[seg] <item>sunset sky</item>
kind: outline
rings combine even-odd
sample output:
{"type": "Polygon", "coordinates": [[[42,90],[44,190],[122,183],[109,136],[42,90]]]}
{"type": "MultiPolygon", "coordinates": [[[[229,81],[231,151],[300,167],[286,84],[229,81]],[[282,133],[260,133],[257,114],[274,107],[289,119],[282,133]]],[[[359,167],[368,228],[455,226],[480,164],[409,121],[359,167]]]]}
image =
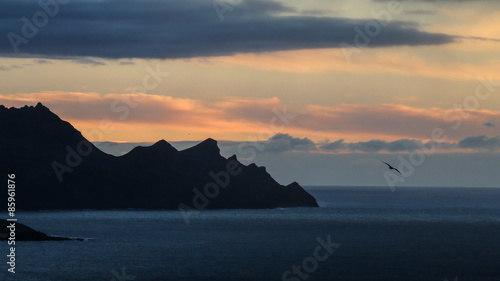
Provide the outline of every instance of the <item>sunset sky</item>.
{"type": "Polygon", "coordinates": [[[190,0],[178,1],[156,0],[61,0],[27,1],[8,1],[0,2],[0,104],[17,107],[41,102],[105,150],[120,155],[130,148],[126,143],[153,143],[162,138],[182,149],[207,138],[217,139],[224,155],[237,154],[239,158],[267,166],[269,172],[284,184],[295,180],[302,184],[349,185],[387,185],[382,160],[398,165],[400,156],[405,157],[421,145],[437,148],[400,185],[463,186],[500,186],[500,1],[439,0],[387,1],[383,0],[237,1],[190,0]],[[442,139],[432,141],[436,130],[442,133],[442,139]]]}

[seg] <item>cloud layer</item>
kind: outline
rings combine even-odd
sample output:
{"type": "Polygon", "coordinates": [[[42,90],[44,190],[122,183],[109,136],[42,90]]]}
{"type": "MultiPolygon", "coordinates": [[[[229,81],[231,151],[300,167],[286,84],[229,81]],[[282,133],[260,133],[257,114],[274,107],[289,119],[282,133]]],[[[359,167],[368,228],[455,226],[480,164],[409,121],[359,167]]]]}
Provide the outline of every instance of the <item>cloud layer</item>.
{"type": "Polygon", "coordinates": [[[491,151],[500,150],[500,136],[493,137],[489,137],[485,135],[482,135],[478,136],[470,136],[458,142],[458,147],[463,148],[475,149],[480,150],[486,150],[491,151]]]}
{"type": "MultiPolygon", "coordinates": [[[[11,40],[0,40],[0,53],[5,56],[52,57],[65,57],[86,56],[107,58],[183,58],[230,55],[237,53],[256,53],[289,50],[327,48],[338,48],[342,42],[353,45],[359,33],[353,28],[358,27],[362,30],[370,19],[364,20],[328,17],[317,17],[301,14],[292,7],[286,6],[277,1],[243,0],[240,5],[219,7],[219,13],[211,1],[188,0],[178,1],[151,0],[147,1],[123,0],[73,0],[66,4],[49,7],[46,12],[36,1],[0,1],[0,35],[11,40]],[[39,27],[35,24],[31,29],[23,18],[33,24],[33,16],[45,13],[47,21],[38,16],[39,27]],[[223,23],[218,17],[223,13],[223,23]],[[16,47],[20,53],[15,52],[16,47]]],[[[419,30],[414,23],[394,21],[382,28],[380,34],[371,38],[368,47],[375,47],[409,45],[438,45],[453,42],[456,38],[447,34],[430,33],[419,30]]]]}
{"type": "Polygon", "coordinates": [[[388,141],[377,139],[367,141],[355,142],[345,142],[341,139],[331,142],[322,142],[316,143],[307,138],[297,138],[287,134],[279,133],[265,141],[251,142],[223,142],[218,145],[227,150],[244,151],[248,148],[253,148],[261,152],[277,153],[290,152],[340,153],[406,153],[414,151],[422,151],[435,153],[464,152],[481,152],[486,151],[495,152],[500,151],[500,136],[493,137],[489,137],[485,135],[467,137],[457,142],[439,142],[431,141],[425,142],[415,139],[401,139],[393,141],[388,141]]]}
{"type": "MultiPolygon", "coordinates": [[[[379,104],[365,105],[343,104],[330,107],[314,105],[300,105],[288,106],[276,98],[227,98],[210,102],[197,99],[178,98],[169,96],[122,93],[118,94],[107,94],[68,92],[44,92],[36,93],[9,95],[0,95],[0,104],[19,107],[28,104],[33,105],[40,101],[63,119],[68,120],[76,126],[94,126],[104,119],[109,120],[129,131],[149,128],[154,131],[159,128],[192,132],[201,131],[209,137],[222,133],[246,139],[249,134],[262,135],[259,140],[263,141],[280,132],[287,132],[296,136],[307,136],[314,139],[383,140],[390,142],[361,142],[348,145],[340,141],[325,145],[325,150],[334,150],[339,148],[365,152],[383,150],[398,151],[413,147],[408,140],[417,139],[427,142],[432,139],[432,132],[437,128],[443,131],[445,138],[439,141],[458,141],[470,136],[476,136],[491,133],[496,129],[483,125],[492,120],[500,120],[500,112],[488,110],[472,110],[468,111],[438,108],[422,108],[393,104],[379,104]]],[[[280,135],[270,140],[279,147],[283,145],[308,147],[310,143],[284,135],[280,135]]],[[[134,141],[156,141],[150,135],[146,135],[141,139],[134,139],[134,141]]]]}
{"type": "MultiPolygon", "coordinates": [[[[250,151],[266,154],[278,154],[294,152],[321,154],[347,154],[358,153],[373,154],[380,153],[384,154],[405,153],[416,151],[423,151],[431,153],[465,153],[500,152],[500,136],[490,137],[484,135],[467,137],[457,142],[424,142],[414,139],[402,139],[390,142],[376,139],[364,142],[346,142],[342,139],[331,142],[322,142],[316,143],[306,137],[302,138],[294,137],[288,134],[278,133],[267,140],[261,141],[248,141],[244,142],[234,141],[218,141],[218,145],[224,155],[229,156],[235,154],[240,157],[244,156],[250,151]]],[[[153,142],[134,143],[132,142],[123,143],[111,142],[93,142],[97,147],[106,152],[117,156],[126,154],[137,146],[151,146],[153,142]]],[[[181,150],[191,147],[202,141],[174,141],[170,143],[178,149],[181,150]]]]}

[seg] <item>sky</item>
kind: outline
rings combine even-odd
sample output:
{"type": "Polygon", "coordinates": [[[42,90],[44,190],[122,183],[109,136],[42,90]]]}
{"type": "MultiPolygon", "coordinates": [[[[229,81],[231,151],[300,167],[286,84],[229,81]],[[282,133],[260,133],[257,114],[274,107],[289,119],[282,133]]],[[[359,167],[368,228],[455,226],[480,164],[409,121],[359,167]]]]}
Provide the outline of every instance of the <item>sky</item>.
{"type": "Polygon", "coordinates": [[[189,0],[179,1],[157,0],[8,0],[0,2],[0,104],[17,107],[41,102],[106,152],[121,156],[136,145],[149,145],[163,138],[181,149],[191,146],[207,138],[217,139],[223,156],[235,154],[245,163],[255,162],[264,166],[283,185],[297,180],[302,185],[379,185],[394,188],[408,186],[453,186],[500,187],[500,76],[500,2],[484,0],[408,0],[404,1],[362,0],[259,1],[255,0],[189,0]],[[382,160],[403,170],[401,175],[388,171],[382,160]]]}

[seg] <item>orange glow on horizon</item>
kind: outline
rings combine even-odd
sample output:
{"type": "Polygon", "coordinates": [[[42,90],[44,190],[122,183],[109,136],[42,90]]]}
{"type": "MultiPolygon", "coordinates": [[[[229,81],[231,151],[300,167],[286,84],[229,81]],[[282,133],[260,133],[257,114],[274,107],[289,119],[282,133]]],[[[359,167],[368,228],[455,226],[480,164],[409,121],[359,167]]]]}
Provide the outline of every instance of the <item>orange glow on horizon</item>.
{"type": "Polygon", "coordinates": [[[63,92],[44,92],[16,96],[10,95],[0,95],[0,104],[19,107],[28,104],[34,105],[40,100],[55,113],[79,130],[92,141],[107,141],[152,142],[162,139],[173,141],[204,139],[210,137],[217,139],[240,141],[257,140],[264,141],[278,133],[287,133],[296,137],[307,137],[317,142],[327,139],[353,141],[365,141],[373,139],[380,139],[389,141],[403,138],[424,140],[431,140],[431,133],[434,128],[439,127],[446,131],[449,140],[458,140],[466,136],[485,134],[483,123],[493,120],[500,120],[500,111],[484,110],[471,110],[469,118],[463,118],[460,130],[452,130],[453,122],[444,119],[445,114],[457,117],[460,113],[441,108],[421,108],[398,104],[377,104],[373,105],[353,104],[342,104],[332,107],[311,104],[290,106],[282,103],[278,98],[258,98],[240,99],[230,98],[209,103],[194,99],[179,99],[167,96],[155,95],[141,96],[140,102],[130,95],[63,92]],[[289,115],[286,120],[281,113],[285,107],[289,115]],[[114,102],[120,106],[113,107],[114,102]]]}

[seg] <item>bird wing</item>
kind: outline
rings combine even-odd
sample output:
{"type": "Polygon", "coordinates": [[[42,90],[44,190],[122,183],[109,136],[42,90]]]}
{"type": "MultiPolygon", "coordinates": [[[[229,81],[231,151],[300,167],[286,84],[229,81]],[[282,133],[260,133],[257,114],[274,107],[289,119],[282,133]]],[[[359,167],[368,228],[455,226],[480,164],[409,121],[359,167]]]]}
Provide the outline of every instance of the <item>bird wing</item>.
{"type": "Polygon", "coordinates": [[[394,168],[393,169],[395,170],[402,175],[402,174],[398,169],[394,168]]]}
{"type": "Polygon", "coordinates": [[[393,167],[389,164],[383,161],[380,161],[385,164],[390,168],[391,168],[393,167]]]}

